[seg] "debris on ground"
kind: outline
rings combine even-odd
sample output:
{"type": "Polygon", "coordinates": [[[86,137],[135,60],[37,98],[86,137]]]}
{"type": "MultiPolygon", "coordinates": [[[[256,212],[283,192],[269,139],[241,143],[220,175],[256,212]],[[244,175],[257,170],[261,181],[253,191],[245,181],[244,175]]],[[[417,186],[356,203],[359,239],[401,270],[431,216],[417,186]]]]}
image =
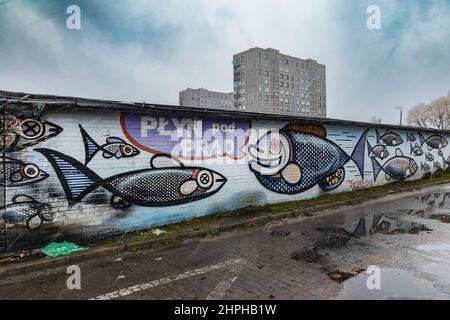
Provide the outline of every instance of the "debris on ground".
{"type": "Polygon", "coordinates": [[[155,257],[155,261],[161,261],[163,259],[160,257],[156,258],[155,257]]]}
{"type": "Polygon", "coordinates": [[[72,243],[64,241],[60,243],[54,242],[51,243],[45,247],[41,249],[41,252],[48,256],[52,257],[56,257],[62,255],[66,255],[71,254],[77,252],[84,251],[88,249],[87,247],[82,247],[74,243],[72,243]]]}
{"type": "Polygon", "coordinates": [[[122,258],[118,258],[114,259],[114,262],[121,262],[122,260],[122,258]]]}
{"type": "Polygon", "coordinates": [[[278,237],[288,237],[291,233],[291,232],[279,230],[275,230],[271,232],[271,236],[278,237]]]}
{"type": "Polygon", "coordinates": [[[151,230],[151,233],[156,235],[159,236],[159,235],[167,233],[166,231],[156,228],[156,229],[151,230]]]}
{"type": "Polygon", "coordinates": [[[116,278],[120,279],[124,279],[127,278],[123,275],[120,275],[116,278]]]}

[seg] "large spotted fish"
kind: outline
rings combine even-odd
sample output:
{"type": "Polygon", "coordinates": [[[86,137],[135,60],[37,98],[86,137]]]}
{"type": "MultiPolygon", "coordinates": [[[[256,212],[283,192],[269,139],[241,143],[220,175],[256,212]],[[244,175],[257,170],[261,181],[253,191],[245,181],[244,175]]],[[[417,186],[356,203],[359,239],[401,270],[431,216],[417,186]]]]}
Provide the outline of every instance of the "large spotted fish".
{"type": "Polygon", "coordinates": [[[88,164],[99,151],[103,152],[103,157],[107,159],[114,158],[118,159],[123,158],[127,158],[136,156],[140,153],[138,149],[129,144],[122,139],[117,137],[108,137],[105,144],[101,145],[94,141],[80,124],[79,126],[83,140],[85,148],[85,164],[88,164]]]}
{"type": "Polygon", "coordinates": [[[103,179],[85,165],[72,157],[50,149],[34,149],[46,157],[52,165],[66,194],[68,202],[72,205],[77,203],[97,188],[102,187],[112,193],[110,201],[111,206],[117,209],[125,209],[133,205],[148,207],[171,206],[201,200],[214,194],[220,190],[228,179],[213,170],[199,167],[187,167],[177,160],[164,155],[154,156],[151,160],[151,167],[125,172],[103,179]]]}
{"type": "Polygon", "coordinates": [[[328,191],[336,188],[345,180],[345,172],[344,165],[351,160],[355,163],[362,177],[364,173],[364,152],[368,129],[364,131],[351,156],[346,153],[336,144],[326,138],[326,132],[324,127],[292,124],[286,126],[280,130],[271,130],[258,140],[256,145],[250,145],[248,150],[252,158],[249,162],[249,168],[264,187],[274,192],[286,194],[297,194],[318,185],[321,189],[328,191]]]}

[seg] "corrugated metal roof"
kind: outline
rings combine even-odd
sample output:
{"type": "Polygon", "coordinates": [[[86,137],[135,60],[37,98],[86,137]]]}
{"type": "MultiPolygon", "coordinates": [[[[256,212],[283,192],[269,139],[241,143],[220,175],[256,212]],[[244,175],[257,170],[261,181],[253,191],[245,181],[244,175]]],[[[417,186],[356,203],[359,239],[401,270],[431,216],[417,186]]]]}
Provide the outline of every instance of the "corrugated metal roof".
{"type": "Polygon", "coordinates": [[[221,117],[244,120],[260,120],[309,123],[312,124],[337,125],[364,127],[373,127],[389,129],[416,130],[423,130],[432,132],[449,133],[450,135],[450,130],[427,129],[419,127],[369,123],[337,119],[325,118],[296,117],[294,116],[236,111],[221,110],[171,105],[154,104],[143,102],[133,102],[115,101],[83,98],[40,94],[34,94],[19,92],[0,91],[0,106],[5,103],[18,105],[20,104],[43,105],[46,110],[50,110],[58,112],[72,111],[85,111],[89,110],[96,111],[138,112],[148,113],[155,112],[180,115],[194,115],[200,117],[221,117]]]}

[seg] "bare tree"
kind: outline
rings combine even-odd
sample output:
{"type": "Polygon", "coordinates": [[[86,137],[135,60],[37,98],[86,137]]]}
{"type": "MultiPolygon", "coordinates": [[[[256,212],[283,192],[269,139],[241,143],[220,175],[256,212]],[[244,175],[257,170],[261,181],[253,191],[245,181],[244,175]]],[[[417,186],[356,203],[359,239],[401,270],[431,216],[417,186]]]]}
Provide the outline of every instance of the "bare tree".
{"type": "Polygon", "coordinates": [[[376,124],[380,124],[382,123],[382,119],[375,116],[372,116],[370,120],[370,122],[376,124]]]}
{"type": "Polygon", "coordinates": [[[407,120],[408,124],[423,127],[429,128],[448,129],[450,128],[450,97],[444,97],[437,99],[428,104],[424,104],[422,103],[411,108],[408,112],[407,120]]]}
{"type": "Polygon", "coordinates": [[[430,115],[430,120],[431,126],[440,129],[447,129],[450,125],[450,99],[446,97],[442,97],[431,102],[427,108],[427,110],[430,115]]]}
{"type": "Polygon", "coordinates": [[[428,115],[426,108],[427,110],[428,105],[422,103],[415,106],[408,111],[407,120],[408,124],[417,126],[422,127],[429,127],[429,113],[428,115]]]}

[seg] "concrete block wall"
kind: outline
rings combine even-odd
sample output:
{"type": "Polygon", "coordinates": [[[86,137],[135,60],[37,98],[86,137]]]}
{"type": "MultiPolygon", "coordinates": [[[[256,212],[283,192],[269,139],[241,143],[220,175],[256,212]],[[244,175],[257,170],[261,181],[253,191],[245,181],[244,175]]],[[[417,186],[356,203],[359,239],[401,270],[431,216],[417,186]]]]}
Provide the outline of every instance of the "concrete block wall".
{"type": "Polygon", "coordinates": [[[10,251],[28,247],[38,247],[54,240],[88,238],[149,228],[242,207],[313,198],[326,194],[343,192],[408,179],[419,179],[428,172],[448,169],[450,153],[448,132],[440,132],[398,127],[388,128],[371,124],[285,119],[233,119],[196,112],[180,116],[150,109],[141,113],[128,112],[125,107],[122,111],[59,111],[55,108],[38,108],[14,104],[8,106],[2,122],[4,135],[0,146],[4,153],[0,167],[5,191],[4,203],[0,204],[1,251],[10,251]]]}

